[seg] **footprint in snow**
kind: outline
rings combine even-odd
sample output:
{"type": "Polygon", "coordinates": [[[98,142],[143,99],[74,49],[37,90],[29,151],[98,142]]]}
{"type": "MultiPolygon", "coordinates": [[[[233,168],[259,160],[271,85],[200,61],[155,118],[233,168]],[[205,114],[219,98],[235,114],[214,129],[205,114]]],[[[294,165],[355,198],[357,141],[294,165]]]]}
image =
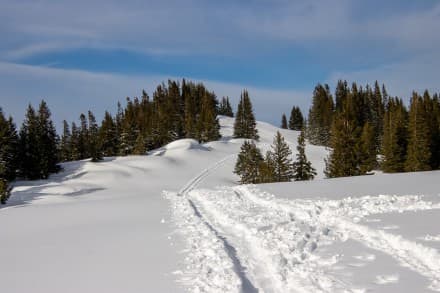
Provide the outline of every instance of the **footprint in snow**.
{"type": "Polygon", "coordinates": [[[376,276],[376,278],[375,283],[380,285],[396,283],[399,279],[399,275],[395,274],[391,274],[393,275],[380,275],[376,276]]]}

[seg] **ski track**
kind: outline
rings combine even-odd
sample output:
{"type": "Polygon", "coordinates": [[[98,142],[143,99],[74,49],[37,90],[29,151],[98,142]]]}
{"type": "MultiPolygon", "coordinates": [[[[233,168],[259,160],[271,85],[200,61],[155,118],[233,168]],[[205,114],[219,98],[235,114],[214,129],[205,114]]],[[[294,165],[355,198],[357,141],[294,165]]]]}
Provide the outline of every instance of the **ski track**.
{"type": "MultiPolygon", "coordinates": [[[[368,196],[338,200],[295,200],[279,199],[252,186],[224,187],[217,190],[194,190],[202,181],[225,162],[236,155],[230,155],[204,170],[191,180],[177,193],[165,192],[165,196],[173,203],[173,217],[180,231],[187,237],[189,255],[185,260],[187,267],[181,278],[193,292],[363,292],[367,290],[337,279],[329,273],[332,265],[338,262],[340,256],[336,255],[324,259],[313,252],[320,247],[333,243],[337,240],[343,241],[350,239],[360,242],[368,247],[390,255],[402,265],[427,278],[430,282],[430,289],[440,291],[440,255],[437,250],[382,230],[376,230],[358,223],[366,216],[385,213],[440,209],[440,204],[434,204],[422,200],[422,196],[415,195],[399,196],[390,195],[368,196]]],[[[378,280],[378,284],[392,283],[378,280]]]]}

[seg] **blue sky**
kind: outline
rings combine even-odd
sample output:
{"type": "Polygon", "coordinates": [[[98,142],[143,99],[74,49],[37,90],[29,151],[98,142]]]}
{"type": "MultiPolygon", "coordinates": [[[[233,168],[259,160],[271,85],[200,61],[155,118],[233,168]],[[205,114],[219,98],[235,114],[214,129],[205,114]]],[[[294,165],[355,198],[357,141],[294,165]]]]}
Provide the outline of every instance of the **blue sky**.
{"type": "Polygon", "coordinates": [[[71,121],[90,108],[100,118],[106,109],[114,112],[116,101],[128,96],[136,96],[145,88],[151,95],[156,84],[169,78],[187,78],[204,82],[220,96],[229,95],[235,103],[242,89],[247,88],[251,94],[258,119],[278,124],[282,112],[289,112],[292,105],[299,105],[305,112],[308,108],[313,87],[319,82],[333,84],[341,78],[362,83],[378,81],[386,84],[391,94],[407,98],[413,90],[439,91],[440,46],[440,1],[403,1],[319,0],[305,1],[287,0],[211,1],[207,0],[123,1],[100,1],[0,0],[0,106],[20,122],[28,103],[37,104],[42,97],[48,101],[58,125],[63,118],[71,121]]]}

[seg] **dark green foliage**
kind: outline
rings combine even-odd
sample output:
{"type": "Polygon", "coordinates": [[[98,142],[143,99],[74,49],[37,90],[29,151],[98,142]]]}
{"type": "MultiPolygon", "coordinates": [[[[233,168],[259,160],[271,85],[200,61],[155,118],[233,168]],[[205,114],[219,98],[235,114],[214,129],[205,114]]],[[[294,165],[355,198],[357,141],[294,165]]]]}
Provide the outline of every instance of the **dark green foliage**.
{"type": "Polygon", "coordinates": [[[89,148],[88,141],[88,125],[86,116],[82,113],[80,115],[80,126],[78,134],[78,138],[77,145],[78,155],[80,159],[84,159],[89,157],[89,151],[88,153],[89,148]]]}
{"type": "Polygon", "coordinates": [[[106,111],[103,120],[99,129],[99,143],[103,156],[116,156],[118,152],[119,138],[118,136],[116,123],[110,113],[106,111]]]}
{"type": "Polygon", "coordinates": [[[57,145],[58,141],[55,129],[50,117],[51,115],[46,103],[42,100],[37,114],[30,104],[20,131],[20,170],[23,177],[30,179],[44,179],[48,177],[50,173],[58,171],[57,163],[58,159],[57,145]]]}
{"type": "Polygon", "coordinates": [[[260,182],[260,170],[263,159],[260,151],[257,147],[253,141],[245,141],[241,148],[237,161],[235,166],[234,173],[240,176],[240,183],[245,184],[254,184],[260,182]]]}
{"type": "Polygon", "coordinates": [[[84,159],[81,157],[80,148],[80,131],[76,124],[73,122],[72,121],[71,132],[71,145],[70,150],[71,148],[71,156],[70,160],[77,160],[84,159]]]}
{"type": "Polygon", "coordinates": [[[359,160],[359,168],[360,174],[364,174],[372,170],[377,167],[377,152],[376,141],[375,130],[371,124],[369,122],[365,123],[360,137],[360,141],[358,142],[359,160]]]}
{"type": "Polygon", "coordinates": [[[18,137],[15,125],[11,117],[7,120],[3,114],[1,107],[0,109],[0,178],[7,180],[14,180],[15,178],[18,167],[18,137]]]}
{"type": "Polygon", "coordinates": [[[197,124],[197,136],[199,142],[205,142],[217,140],[221,137],[220,134],[220,125],[217,117],[215,103],[215,99],[212,98],[212,95],[206,92],[202,98],[201,105],[201,109],[197,124]]]}
{"type": "Polygon", "coordinates": [[[382,146],[381,152],[382,156],[381,168],[385,172],[393,173],[394,172],[403,172],[406,159],[407,141],[408,135],[407,131],[408,121],[408,115],[405,107],[401,99],[395,98],[391,98],[387,100],[386,109],[384,115],[383,127],[382,146]]]}
{"type": "Polygon", "coordinates": [[[281,127],[282,129],[286,129],[288,128],[286,115],[284,113],[282,116],[281,123],[281,127]]]}
{"type": "Polygon", "coordinates": [[[218,115],[222,115],[230,117],[234,117],[234,116],[231,104],[230,105],[229,97],[223,97],[219,105],[218,111],[218,115]]]}
{"type": "Polygon", "coordinates": [[[102,154],[100,142],[99,137],[99,129],[94,114],[90,111],[88,111],[88,140],[89,152],[92,162],[98,162],[102,160],[102,154]]]}
{"type": "Polygon", "coordinates": [[[348,118],[346,114],[341,113],[334,119],[331,131],[332,133],[330,144],[332,149],[329,156],[326,160],[326,166],[325,173],[328,178],[360,175],[358,154],[356,145],[357,145],[358,130],[353,120],[348,118]]]}
{"type": "Polygon", "coordinates": [[[274,169],[274,182],[285,182],[289,181],[293,178],[293,174],[292,159],[291,160],[292,153],[289,147],[280,132],[277,132],[272,145],[271,153],[270,157],[273,163],[274,169]]]}
{"type": "MultiPolygon", "coordinates": [[[[5,205],[10,196],[12,188],[7,180],[3,178],[0,178],[0,203],[5,205]]],[[[1,173],[1,169],[0,167],[0,171],[1,173]]]]}
{"type": "Polygon", "coordinates": [[[17,160],[18,156],[17,151],[18,143],[18,139],[14,123],[13,124],[12,118],[6,119],[3,114],[1,107],[0,110],[0,203],[5,204],[9,197],[12,188],[9,183],[9,181],[15,179],[16,172],[17,168],[17,160]]]}
{"type": "Polygon", "coordinates": [[[147,146],[146,140],[143,135],[144,134],[140,133],[137,138],[133,149],[133,154],[136,155],[142,155],[146,154],[147,146]]]}
{"type": "Polygon", "coordinates": [[[61,137],[59,149],[60,153],[59,152],[60,157],[60,161],[63,162],[70,161],[72,158],[72,136],[70,130],[69,125],[66,120],[63,120],[63,133],[61,137]]]}
{"type": "Polygon", "coordinates": [[[431,137],[431,165],[432,169],[440,169],[440,100],[438,94],[434,94],[432,100],[432,112],[430,121],[431,137]]]}
{"type": "Polygon", "coordinates": [[[260,167],[260,174],[259,183],[269,183],[276,182],[275,168],[275,164],[274,160],[273,155],[269,150],[266,154],[264,161],[261,162],[260,167]]]}
{"type": "Polygon", "coordinates": [[[241,95],[240,101],[238,105],[234,127],[234,138],[245,138],[258,140],[259,136],[258,137],[258,132],[256,128],[256,122],[248,92],[244,90],[241,95]]]}
{"type": "Polygon", "coordinates": [[[315,169],[312,167],[311,163],[307,158],[305,152],[305,134],[303,130],[298,137],[298,142],[296,160],[293,164],[293,178],[295,181],[308,180],[313,180],[315,175],[317,174],[315,169]]]}
{"type": "Polygon", "coordinates": [[[318,84],[315,88],[313,95],[311,108],[309,112],[308,121],[308,136],[309,140],[312,144],[319,145],[329,145],[330,139],[330,129],[332,124],[333,114],[333,107],[334,109],[333,100],[328,85],[324,85],[318,84]]]}
{"type": "Polygon", "coordinates": [[[289,129],[293,130],[300,131],[303,129],[304,125],[304,118],[301,111],[299,107],[294,106],[291,111],[291,113],[289,121],[289,129]]]}
{"type": "Polygon", "coordinates": [[[431,163],[431,152],[430,119],[430,115],[432,114],[428,109],[430,102],[429,94],[425,99],[416,93],[413,93],[410,106],[409,116],[408,135],[409,133],[408,141],[407,158],[405,164],[405,171],[424,171],[431,170],[430,161],[431,163]]]}

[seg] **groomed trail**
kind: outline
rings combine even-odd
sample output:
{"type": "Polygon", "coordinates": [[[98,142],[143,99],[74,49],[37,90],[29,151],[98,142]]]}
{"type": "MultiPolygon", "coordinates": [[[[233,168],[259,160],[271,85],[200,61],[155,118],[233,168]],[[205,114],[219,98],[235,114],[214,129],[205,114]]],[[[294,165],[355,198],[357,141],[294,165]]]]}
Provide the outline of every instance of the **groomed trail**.
{"type": "MultiPolygon", "coordinates": [[[[174,221],[187,240],[186,270],[182,274],[181,279],[193,292],[366,292],[367,288],[339,279],[331,273],[332,267],[338,263],[340,255],[323,256],[315,252],[336,242],[350,240],[358,242],[372,250],[386,254],[405,267],[425,278],[429,284],[427,290],[440,291],[440,256],[439,251],[381,229],[374,229],[360,223],[363,219],[372,215],[423,211],[440,209],[440,205],[424,200],[422,196],[409,195],[405,196],[383,195],[353,198],[349,197],[339,200],[330,200],[280,199],[253,186],[222,187],[215,190],[195,189],[197,185],[212,169],[208,169],[188,184],[179,194],[167,192],[165,197],[172,202],[174,221]]],[[[395,282],[398,276],[377,276],[377,284],[385,284],[395,282]]],[[[369,255],[366,260],[375,259],[369,255]]],[[[222,161],[212,167],[216,168],[222,161]]]]}

